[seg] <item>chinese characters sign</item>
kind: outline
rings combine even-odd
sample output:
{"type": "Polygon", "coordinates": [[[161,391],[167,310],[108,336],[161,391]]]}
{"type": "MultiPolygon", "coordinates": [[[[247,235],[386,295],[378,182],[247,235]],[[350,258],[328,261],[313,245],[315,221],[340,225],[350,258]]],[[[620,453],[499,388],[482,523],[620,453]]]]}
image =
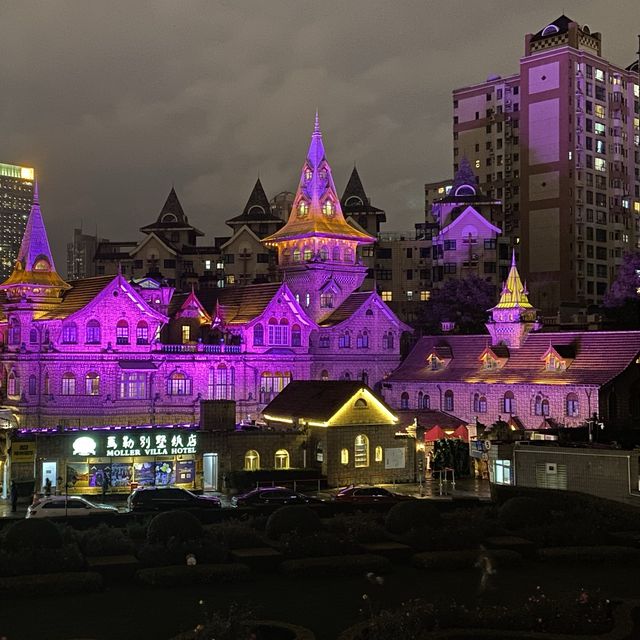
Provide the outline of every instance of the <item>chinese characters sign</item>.
{"type": "Polygon", "coordinates": [[[117,457],[140,456],[155,456],[196,454],[198,445],[198,433],[194,432],[164,431],[155,431],[141,432],[132,431],[122,433],[85,435],[77,437],[72,440],[72,455],[77,456],[117,457]]]}

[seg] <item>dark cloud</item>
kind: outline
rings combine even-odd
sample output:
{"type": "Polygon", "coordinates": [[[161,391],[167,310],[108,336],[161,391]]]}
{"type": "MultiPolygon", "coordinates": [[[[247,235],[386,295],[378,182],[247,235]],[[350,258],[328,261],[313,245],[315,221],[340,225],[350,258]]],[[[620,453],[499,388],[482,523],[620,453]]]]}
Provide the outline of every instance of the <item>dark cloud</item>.
{"type": "Polygon", "coordinates": [[[620,0],[612,5],[565,0],[563,8],[548,0],[528,3],[505,0],[424,0],[224,1],[46,0],[0,4],[0,161],[35,165],[40,176],[43,208],[60,268],[64,268],[64,245],[79,222],[111,239],[137,238],[137,228],[154,218],[173,182],[192,221],[210,235],[227,233],[223,220],[240,212],[258,173],[270,195],[295,187],[317,107],[320,111],[327,152],[340,191],[355,161],[374,203],[388,211],[388,230],[411,228],[422,216],[424,182],[448,177],[451,170],[451,89],[483,80],[489,73],[515,73],[526,33],[534,32],[562,13],[603,33],[605,57],[624,66],[630,63],[637,48],[638,0],[620,0]]]}

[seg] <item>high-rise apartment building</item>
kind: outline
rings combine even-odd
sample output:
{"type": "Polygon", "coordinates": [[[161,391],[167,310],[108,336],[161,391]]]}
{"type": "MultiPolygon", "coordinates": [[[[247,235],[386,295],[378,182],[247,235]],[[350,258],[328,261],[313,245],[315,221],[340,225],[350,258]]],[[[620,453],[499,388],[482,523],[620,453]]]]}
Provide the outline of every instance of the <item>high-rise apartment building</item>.
{"type": "Polygon", "coordinates": [[[640,246],[640,124],[638,62],[623,69],[602,58],[602,37],[563,15],[536,33],[527,35],[518,73],[507,77],[490,76],[485,82],[453,91],[454,170],[462,157],[469,157],[484,192],[504,201],[504,233],[519,240],[522,270],[527,280],[533,304],[548,314],[601,303],[624,253],[640,246]]]}
{"type": "Polygon", "coordinates": [[[12,271],[20,246],[33,200],[34,186],[34,172],[33,168],[0,163],[0,278],[7,278],[12,271]]]}

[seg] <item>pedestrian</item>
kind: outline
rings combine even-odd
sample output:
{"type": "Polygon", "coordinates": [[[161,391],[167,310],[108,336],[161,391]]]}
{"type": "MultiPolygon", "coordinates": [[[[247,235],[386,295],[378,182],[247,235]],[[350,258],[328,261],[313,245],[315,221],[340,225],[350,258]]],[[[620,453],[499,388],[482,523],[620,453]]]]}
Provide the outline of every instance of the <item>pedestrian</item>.
{"type": "Polygon", "coordinates": [[[11,480],[10,495],[12,511],[14,514],[17,510],[18,498],[18,488],[15,480],[11,480]]]}
{"type": "Polygon", "coordinates": [[[46,478],[45,483],[44,492],[46,497],[52,496],[51,495],[52,487],[52,483],[50,479],[51,478],[46,478]]]}
{"type": "Polygon", "coordinates": [[[480,569],[481,575],[478,591],[478,595],[482,596],[494,588],[493,577],[496,573],[496,571],[493,560],[486,548],[482,545],[480,545],[480,553],[476,562],[475,566],[480,569]]]}
{"type": "Polygon", "coordinates": [[[107,492],[109,485],[109,479],[107,473],[103,473],[102,484],[102,494],[103,498],[104,498],[107,492]]]}

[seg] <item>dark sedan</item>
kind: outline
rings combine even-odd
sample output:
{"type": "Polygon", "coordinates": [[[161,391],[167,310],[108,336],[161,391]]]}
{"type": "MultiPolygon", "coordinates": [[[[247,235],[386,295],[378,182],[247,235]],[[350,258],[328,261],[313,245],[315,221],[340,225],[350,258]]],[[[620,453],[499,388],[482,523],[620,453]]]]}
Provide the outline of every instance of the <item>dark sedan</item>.
{"type": "Polygon", "coordinates": [[[318,503],[322,503],[322,500],[297,492],[288,489],[284,487],[269,487],[267,488],[258,488],[239,496],[234,496],[231,501],[232,506],[237,507],[270,505],[274,506],[318,503]]]}
{"type": "Polygon", "coordinates": [[[380,487],[366,487],[350,486],[339,490],[335,497],[335,501],[354,504],[394,504],[402,501],[413,500],[413,497],[391,492],[384,488],[380,487]]]}
{"type": "Polygon", "coordinates": [[[221,508],[221,502],[219,498],[212,496],[205,496],[197,495],[185,489],[174,487],[141,487],[136,489],[128,496],[127,503],[130,511],[164,511],[189,508],[198,509],[221,508]]]}

